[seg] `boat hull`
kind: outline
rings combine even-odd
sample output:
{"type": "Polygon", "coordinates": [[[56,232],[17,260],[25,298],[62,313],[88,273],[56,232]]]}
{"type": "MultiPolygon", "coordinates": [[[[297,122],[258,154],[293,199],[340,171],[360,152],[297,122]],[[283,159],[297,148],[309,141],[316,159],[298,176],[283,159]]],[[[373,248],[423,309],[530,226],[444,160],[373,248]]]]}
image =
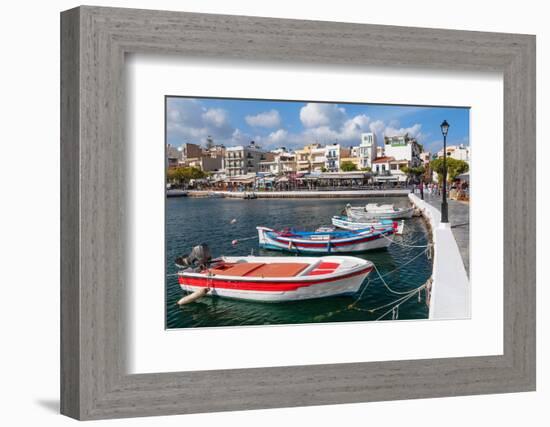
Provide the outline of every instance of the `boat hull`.
{"type": "Polygon", "coordinates": [[[309,240],[282,236],[270,229],[263,227],[257,227],[259,235],[259,245],[261,248],[302,254],[323,254],[346,253],[359,253],[379,249],[385,249],[392,243],[394,234],[393,226],[373,233],[359,235],[353,238],[328,240],[309,240]]]}
{"type": "Polygon", "coordinates": [[[324,276],[297,276],[286,279],[280,278],[249,278],[222,276],[208,276],[197,274],[190,274],[180,273],[178,278],[181,289],[187,292],[192,292],[206,288],[209,290],[206,295],[228,298],[264,302],[282,302],[314,299],[342,295],[353,295],[359,291],[363,282],[373,269],[373,265],[371,262],[350,257],[338,257],[342,259],[354,260],[355,264],[353,268],[345,270],[341,273],[330,277],[324,276]]]}
{"type": "Polygon", "coordinates": [[[389,220],[373,221],[369,221],[361,222],[353,221],[345,217],[337,216],[332,217],[332,224],[337,227],[342,229],[349,230],[358,230],[365,229],[371,227],[380,230],[393,226],[393,222],[389,220]]]}
{"type": "Polygon", "coordinates": [[[405,209],[393,212],[369,212],[362,208],[348,208],[346,211],[348,216],[352,219],[357,221],[380,220],[386,220],[405,219],[412,218],[414,212],[414,208],[410,207],[405,209]]]}

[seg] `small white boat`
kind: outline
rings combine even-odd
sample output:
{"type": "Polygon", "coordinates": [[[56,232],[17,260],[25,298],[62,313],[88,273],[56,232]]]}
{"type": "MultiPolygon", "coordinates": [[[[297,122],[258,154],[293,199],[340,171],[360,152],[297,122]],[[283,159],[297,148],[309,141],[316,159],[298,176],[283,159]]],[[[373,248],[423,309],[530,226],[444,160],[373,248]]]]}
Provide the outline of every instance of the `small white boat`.
{"type": "Polygon", "coordinates": [[[184,197],[188,196],[188,192],[186,190],[178,189],[167,189],[166,192],[166,197],[184,197]]]}
{"type": "Polygon", "coordinates": [[[209,191],[207,194],[207,197],[210,198],[222,198],[224,197],[222,193],[213,191],[209,191]]]}
{"type": "Polygon", "coordinates": [[[388,226],[392,226],[395,230],[395,234],[399,235],[403,233],[404,225],[404,220],[398,221],[386,220],[384,219],[376,221],[355,221],[350,218],[346,216],[332,216],[332,222],[333,226],[343,229],[348,230],[358,230],[372,228],[379,230],[387,228],[388,226]]]}
{"type": "Polygon", "coordinates": [[[212,261],[207,265],[178,272],[179,285],[185,292],[196,292],[208,296],[216,296],[264,302],[278,302],[310,299],[351,294],[358,292],[364,280],[373,269],[373,265],[371,261],[349,256],[300,257],[266,257],[245,256],[241,257],[222,257],[212,261]]]}
{"type": "Polygon", "coordinates": [[[414,213],[414,207],[402,208],[397,208],[390,204],[381,205],[370,203],[365,206],[356,206],[346,205],[346,214],[352,220],[360,222],[365,220],[396,219],[404,219],[411,218],[414,213]]]}

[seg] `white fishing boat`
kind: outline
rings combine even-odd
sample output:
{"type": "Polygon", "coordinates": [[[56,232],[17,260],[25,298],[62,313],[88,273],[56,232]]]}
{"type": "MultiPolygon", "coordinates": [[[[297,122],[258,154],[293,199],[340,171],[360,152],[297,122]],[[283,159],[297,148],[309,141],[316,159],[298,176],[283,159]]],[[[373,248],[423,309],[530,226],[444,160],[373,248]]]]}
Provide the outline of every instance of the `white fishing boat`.
{"type": "Polygon", "coordinates": [[[351,295],[358,292],[364,280],[374,267],[371,261],[349,256],[300,257],[279,257],[244,256],[240,257],[222,257],[194,268],[190,267],[178,272],[178,282],[183,291],[194,293],[188,299],[193,300],[203,296],[215,296],[264,302],[279,302],[312,299],[341,295],[351,295]]]}
{"type": "Polygon", "coordinates": [[[398,208],[391,204],[379,205],[375,203],[370,203],[365,206],[356,206],[346,205],[346,213],[349,218],[355,221],[373,220],[388,219],[392,220],[397,219],[404,219],[411,218],[414,213],[414,207],[398,208]]]}
{"type": "Polygon", "coordinates": [[[391,226],[395,229],[395,234],[399,235],[403,233],[404,225],[404,220],[399,221],[385,220],[385,219],[374,221],[356,221],[346,216],[332,216],[332,223],[335,227],[347,230],[358,230],[372,228],[380,230],[391,226]]]}
{"type": "Polygon", "coordinates": [[[376,230],[372,228],[360,230],[318,231],[311,232],[288,229],[278,231],[265,227],[257,227],[259,239],[259,244],[260,248],[303,254],[357,253],[377,249],[383,249],[388,247],[392,243],[395,231],[391,224],[385,228],[376,230]]]}

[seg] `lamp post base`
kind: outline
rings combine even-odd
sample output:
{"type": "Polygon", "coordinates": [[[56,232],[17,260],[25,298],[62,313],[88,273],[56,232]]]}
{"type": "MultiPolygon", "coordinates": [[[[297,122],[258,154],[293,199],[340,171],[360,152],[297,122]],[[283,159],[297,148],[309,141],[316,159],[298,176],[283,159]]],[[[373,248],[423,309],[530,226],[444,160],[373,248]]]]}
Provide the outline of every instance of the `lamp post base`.
{"type": "Polygon", "coordinates": [[[448,223],[448,205],[446,201],[446,200],[442,202],[441,207],[441,222],[444,223],[448,223]]]}

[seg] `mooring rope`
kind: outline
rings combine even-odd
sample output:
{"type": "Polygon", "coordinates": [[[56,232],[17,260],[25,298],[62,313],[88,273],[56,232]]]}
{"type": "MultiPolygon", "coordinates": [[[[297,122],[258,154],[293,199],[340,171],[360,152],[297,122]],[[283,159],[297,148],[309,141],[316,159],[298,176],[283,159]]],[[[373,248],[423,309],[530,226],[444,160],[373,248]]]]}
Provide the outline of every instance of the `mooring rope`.
{"type": "MultiPolygon", "coordinates": [[[[393,242],[393,244],[395,244],[399,246],[411,248],[428,248],[432,246],[433,244],[434,243],[429,243],[426,245],[410,245],[400,242],[397,241],[388,237],[383,234],[382,233],[382,237],[393,242]]],[[[418,239],[417,241],[421,240],[422,239],[418,239]]]]}
{"type": "Polygon", "coordinates": [[[254,236],[242,238],[232,240],[232,245],[235,245],[243,241],[245,241],[258,238],[258,235],[254,235],[254,236]]]}
{"type": "Polygon", "coordinates": [[[379,276],[382,278],[394,273],[395,272],[405,266],[409,264],[416,259],[422,255],[426,253],[429,253],[429,249],[427,249],[425,250],[420,252],[412,258],[403,264],[400,265],[394,269],[382,275],[378,272],[379,276]]]}
{"type": "MultiPolygon", "coordinates": [[[[416,290],[415,290],[410,293],[410,294],[405,296],[400,299],[399,303],[394,306],[389,310],[384,313],[375,320],[377,321],[383,319],[386,315],[392,312],[392,320],[397,320],[398,318],[399,311],[399,307],[411,298],[416,294],[416,290]]],[[[419,290],[427,285],[425,284],[418,288],[417,289],[419,290]]]]}

